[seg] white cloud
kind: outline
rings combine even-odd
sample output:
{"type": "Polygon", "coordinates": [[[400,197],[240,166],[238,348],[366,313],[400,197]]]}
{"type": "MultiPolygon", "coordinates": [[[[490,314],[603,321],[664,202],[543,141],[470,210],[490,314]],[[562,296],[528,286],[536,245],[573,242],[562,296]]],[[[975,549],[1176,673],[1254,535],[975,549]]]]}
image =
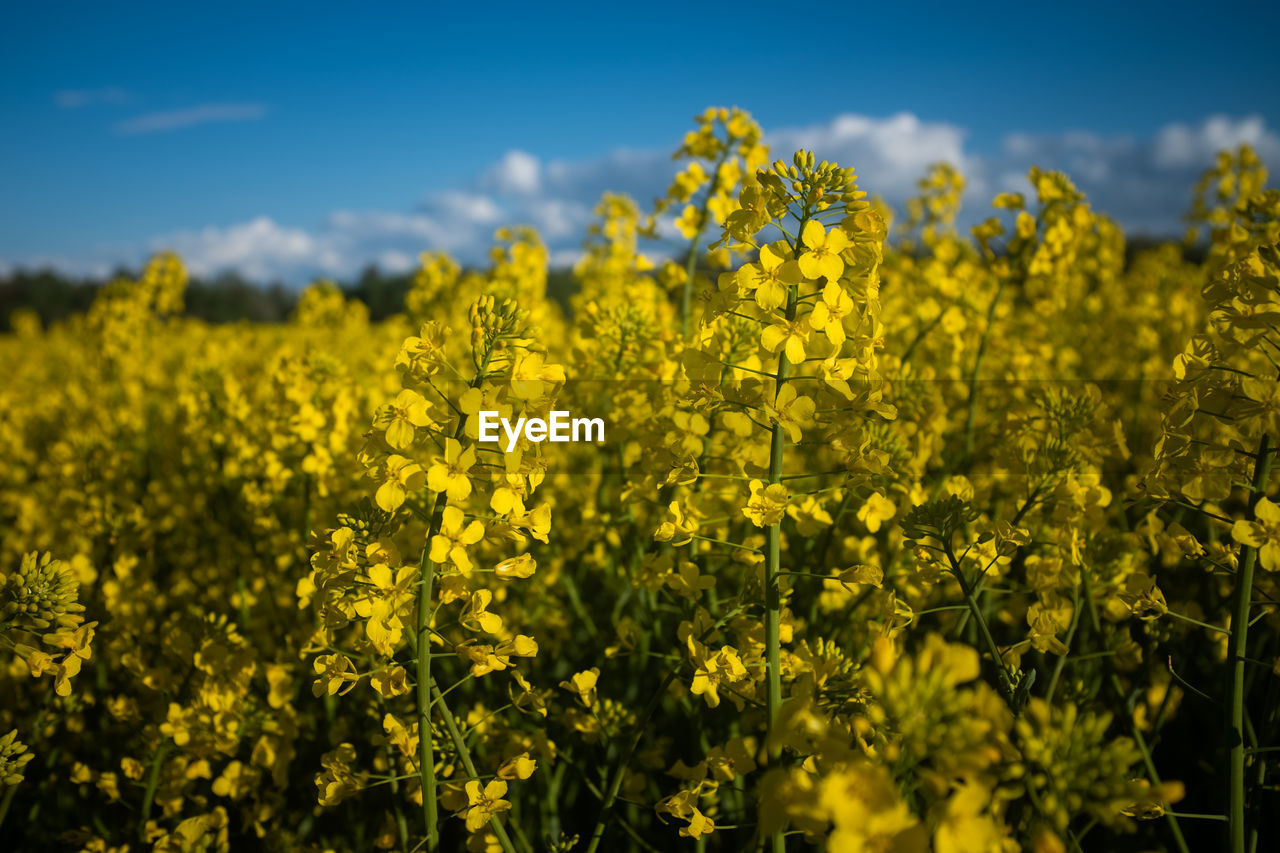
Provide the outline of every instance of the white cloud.
{"type": "Polygon", "coordinates": [[[145,113],[119,122],[115,126],[116,133],[123,135],[135,135],[175,130],[202,124],[258,120],[266,116],[267,110],[264,105],[255,103],[209,103],[176,110],[145,113]]]}
{"type": "Polygon", "coordinates": [[[492,226],[503,218],[504,212],[493,199],[481,193],[473,193],[451,190],[432,195],[423,201],[422,206],[423,210],[441,217],[457,220],[469,224],[492,226]]]}
{"type": "MultiPolygon", "coordinates": [[[[1131,234],[1169,235],[1181,232],[1181,216],[1189,206],[1192,190],[1200,173],[1213,162],[1216,152],[1246,143],[1253,145],[1265,163],[1280,164],[1280,135],[1259,116],[1234,117],[1211,116],[1197,124],[1171,123],[1161,128],[1151,137],[1107,136],[1085,131],[1053,135],[1010,134],[997,155],[978,159],[976,172],[987,190],[1026,190],[1025,173],[1033,165],[1065,171],[1088,197],[1092,207],[1113,217],[1131,234]]],[[[989,192],[968,192],[969,222],[986,215],[989,192]]]]}
{"type": "Polygon", "coordinates": [[[905,112],[883,119],[845,113],[825,123],[765,134],[775,154],[789,160],[790,153],[802,148],[814,152],[817,158],[855,167],[862,188],[893,198],[905,197],[913,191],[916,183],[931,163],[948,161],[968,172],[972,160],[964,151],[965,130],[947,123],[922,121],[913,114],[905,112]]]}
{"type": "Polygon", "coordinates": [[[102,253],[97,256],[38,254],[30,255],[19,258],[0,258],[0,278],[22,271],[55,270],[69,276],[98,280],[104,280],[122,264],[128,265],[145,258],[143,254],[136,251],[102,253]]]}
{"type": "Polygon", "coordinates": [[[541,181],[541,163],[535,156],[519,150],[512,150],[507,152],[499,162],[486,173],[486,183],[492,185],[500,192],[514,194],[532,194],[538,191],[541,181]]]}
{"type": "Polygon", "coordinates": [[[281,226],[268,217],[259,217],[249,221],[223,228],[209,227],[195,231],[178,232],[152,241],[152,250],[170,249],[179,253],[190,270],[197,275],[209,275],[225,270],[235,270],[252,279],[269,280],[278,278],[282,272],[304,265],[316,265],[321,271],[338,265],[338,256],[324,242],[302,229],[281,226]]]}
{"type": "Polygon", "coordinates": [[[391,249],[383,252],[376,259],[377,266],[385,271],[398,274],[412,270],[416,264],[416,257],[406,252],[391,249]]]}
{"type": "Polygon", "coordinates": [[[584,252],[580,249],[559,249],[553,250],[549,253],[549,266],[556,268],[572,268],[583,256],[584,252]]]}
{"type": "Polygon", "coordinates": [[[1278,137],[1267,129],[1261,116],[1250,116],[1237,120],[1221,115],[1211,117],[1197,126],[1176,123],[1165,126],[1157,134],[1153,142],[1153,160],[1156,165],[1165,168],[1197,168],[1210,161],[1216,152],[1245,142],[1259,149],[1264,159],[1275,159],[1278,137]]]}
{"type": "Polygon", "coordinates": [[[117,105],[128,103],[132,98],[132,94],[126,90],[118,87],[105,87],[96,89],[60,90],[54,93],[54,101],[56,105],[65,109],[73,109],[100,104],[117,105]]]}
{"type": "Polygon", "coordinates": [[[677,168],[668,151],[616,149],[604,155],[583,160],[551,160],[545,166],[543,196],[551,198],[572,199],[589,207],[593,206],[605,192],[623,193],[631,196],[643,207],[649,206],[655,198],[664,192],[677,168]]]}
{"type": "MultiPolygon", "coordinates": [[[[538,228],[556,265],[576,260],[594,206],[606,190],[632,195],[644,210],[664,191],[677,166],[666,151],[618,149],[592,158],[542,160],[514,148],[490,167],[446,190],[430,193],[413,209],[356,211],[337,209],[314,226],[284,225],[265,215],[233,225],[163,235],[132,253],[112,252],[54,264],[78,272],[142,260],[145,248],[174,248],[203,276],[233,269],[252,279],[302,283],[316,276],[351,278],[371,262],[396,272],[411,268],[422,250],[444,249],[465,263],[484,263],[497,226],[527,224],[538,228]]],[[[813,149],[818,157],[857,167],[861,187],[896,205],[912,194],[930,164],[944,160],[958,165],[968,179],[962,226],[988,216],[990,196],[1001,190],[1027,190],[1025,175],[1031,165],[1065,170],[1088,195],[1094,207],[1112,215],[1131,233],[1177,234],[1194,180],[1219,149],[1251,142],[1267,162],[1280,163],[1280,136],[1259,117],[1212,116],[1197,124],[1169,124],[1147,138],[1077,131],[1048,135],[1010,133],[994,152],[980,153],[968,148],[965,128],[901,113],[883,119],[846,113],[823,123],[777,130],[766,135],[776,156],[786,158],[798,147],[813,149]]],[[[663,240],[656,252],[683,248],[668,214],[657,225],[663,240]]],[[[9,257],[9,265],[32,264],[9,257]]]]}
{"type": "Polygon", "coordinates": [[[545,240],[551,243],[562,243],[575,239],[580,242],[585,236],[585,230],[591,219],[591,205],[573,199],[546,199],[533,202],[525,208],[525,219],[539,230],[545,240]]]}

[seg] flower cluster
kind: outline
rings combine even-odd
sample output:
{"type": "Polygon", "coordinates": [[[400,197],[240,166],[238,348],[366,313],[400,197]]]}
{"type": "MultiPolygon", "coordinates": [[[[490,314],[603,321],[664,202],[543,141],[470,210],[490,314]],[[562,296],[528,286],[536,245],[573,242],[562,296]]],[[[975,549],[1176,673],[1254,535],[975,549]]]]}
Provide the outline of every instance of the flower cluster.
{"type": "Polygon", "coordinates": [[[184,267],[169,253],[99,291],[90,310],[47,329],[23,313],[0,344],[0,636],[0,733],[0,824],[23,849],[468,850],[472,853],[629,850],[1052,851],[1099,849],[1269,849],[1264,807],[1280,753],[1280,503],[1272,465],[1280,444],[1280,198],[1252,150],[1223,153],[1197,188],[1189,216],[1194,244],[1136,247],[1061,173],[1031,169],[1025,193],[1001,193],[971,235],[956,227],[965,177],[945,163],[930,169],[901,221],[862,188],[854,171],[803,150],[775,160],[747,112],[717,107],[696,117],[668,192],[650,208],[613,193],[601,198],[563,300],[548,293],[548,250],[531,228],[503,228],[477,268],[427,251],[398,315],[379,322],[331,281],[307,288],[288,324],[210,326],[183,315],[184,267]],[[546,420],[555,409],[606,419],[605,443],[481,442],[480,412],[546,420]]]}

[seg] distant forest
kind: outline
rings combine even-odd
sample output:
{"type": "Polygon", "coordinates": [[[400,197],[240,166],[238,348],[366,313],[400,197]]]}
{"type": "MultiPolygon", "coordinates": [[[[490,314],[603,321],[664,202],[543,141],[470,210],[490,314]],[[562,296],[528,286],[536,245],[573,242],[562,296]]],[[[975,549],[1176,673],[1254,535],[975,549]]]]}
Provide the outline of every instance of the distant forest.
{"type": "MultiPolygon", "coordinates": [[[[289,317],[303,288],[276,283],[263,284],[250,281],[234,272],[226,272],[210,278],[192,277],[186,289],[185,314],[212,323],[250,322],[267,323],[282,322],[289,317]]],[[[138,272],[122,269],[105,278],[76,278],[51,269],[16,270],[0,277],[0,332],[10,331],[10,318],[15,310],[25,308],[35,310],[45,326],[88,309],[100,287],[122,276],[134,276],[138,272]]],[[[381,320],[402,311],[414,273],[388,274],[371,265],[353,281],[338,283],[348,297],[358,299],[368,306],[372,319],[381,320]]],[[[574,288],[572,272],[566,269],[549,271],[548,292],[564,305],[574,288]]]]}
{"type": "MultiPolygon", "coordinates": [[[[186,314],[211,323],[251,322],[274,323],[288,319],[303,288],[277,283],[265,284],[251,281],[234,272],[225,272],[213,277],[192,277],[185,292],[186,314]]],[[[137,270],[120,269],[106,278],[76,278],[51,269],[31,270],[18,269],[0,276],[0,332],[10,331],[10,316],[18,308],[34,309],[45,326],[86,310],[92,304],[96,291],[105,284],[122,276],[137,276],[137,270]]],[[[369,309],[372,320],[382,320],[403,310],[405,296],[411,285],[413,273],[389,274],[369,265],[354,281],[337,282],[347,296],[362,301],[369,309]]],[[[552,269],[548,275],[548,294],[567,309],[569,296],[576,290],[576,282],[570,269],[552,269]]],[[[1128,239],[1126,247],[1127,261],[1143,250],[1166,241],[1137,237],[1128,239]]],[[[1203,254],[1202,246],[1183,249],[1189,260],[1199,261],[1203,254]]]]}

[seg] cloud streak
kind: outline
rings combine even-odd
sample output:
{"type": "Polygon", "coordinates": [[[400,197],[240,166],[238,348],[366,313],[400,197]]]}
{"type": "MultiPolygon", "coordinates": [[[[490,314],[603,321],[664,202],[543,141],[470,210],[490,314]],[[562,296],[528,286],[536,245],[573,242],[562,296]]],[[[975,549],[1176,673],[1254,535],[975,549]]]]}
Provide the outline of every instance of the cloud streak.
{"type": "Polygon", "coordinates": [[[68,89],[60,90],[54,93],[54,101],[56,105],[64,109],[77,109],[90,106],[101,105],[122,105],[130,102],[134,98],[131,92],[118,87],[104,87],[95,89],[68,89]]]}
{"type": "Polygon", "coordinates": [[[176,110],[148,112],[119,122],[114,127],[118,134],[128,136],[172,131],[204,124],[252,121],[264,118],[268,114],[265,105],[254,103],[208,103],[176,110]]]}

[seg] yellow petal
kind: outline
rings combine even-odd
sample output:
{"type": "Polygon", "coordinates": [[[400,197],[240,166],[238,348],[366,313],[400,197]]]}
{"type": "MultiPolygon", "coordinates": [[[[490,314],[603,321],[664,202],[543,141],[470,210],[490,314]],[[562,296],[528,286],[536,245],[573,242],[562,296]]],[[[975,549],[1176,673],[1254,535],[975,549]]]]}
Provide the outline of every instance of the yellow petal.
{"type": "Polygon", "coordinates": [[[1266,539],[1262,534],[1262,528],[1254,522],[1239,520],[1233,524],[1231,534],[1234,540],[1249,547],[1259,547],[1266,539]]]}
{"type": "Polygon", "coordinates": [[[821,224],[813,219],[806,223],[801,233],[801,238],[805,248],[810,250],[821,247],[826,243],[826,234],[821,224]]]}
{"type": "Polygon", "coordinates": [[[1280,523],[1280,507],[1264,497],[1259,500],[1255,506],[1255,514],[1256,518],[1269,524],[1275,524],[1280,523]]]}
{"type": "Polygon", "coordinates": [[[804,341],[798,336],[793,335],[787,339],[786,346],[786,353],[787,357],[792,364],[797,364],[803,362],[806,356],[806,353],[804,341]]]}

